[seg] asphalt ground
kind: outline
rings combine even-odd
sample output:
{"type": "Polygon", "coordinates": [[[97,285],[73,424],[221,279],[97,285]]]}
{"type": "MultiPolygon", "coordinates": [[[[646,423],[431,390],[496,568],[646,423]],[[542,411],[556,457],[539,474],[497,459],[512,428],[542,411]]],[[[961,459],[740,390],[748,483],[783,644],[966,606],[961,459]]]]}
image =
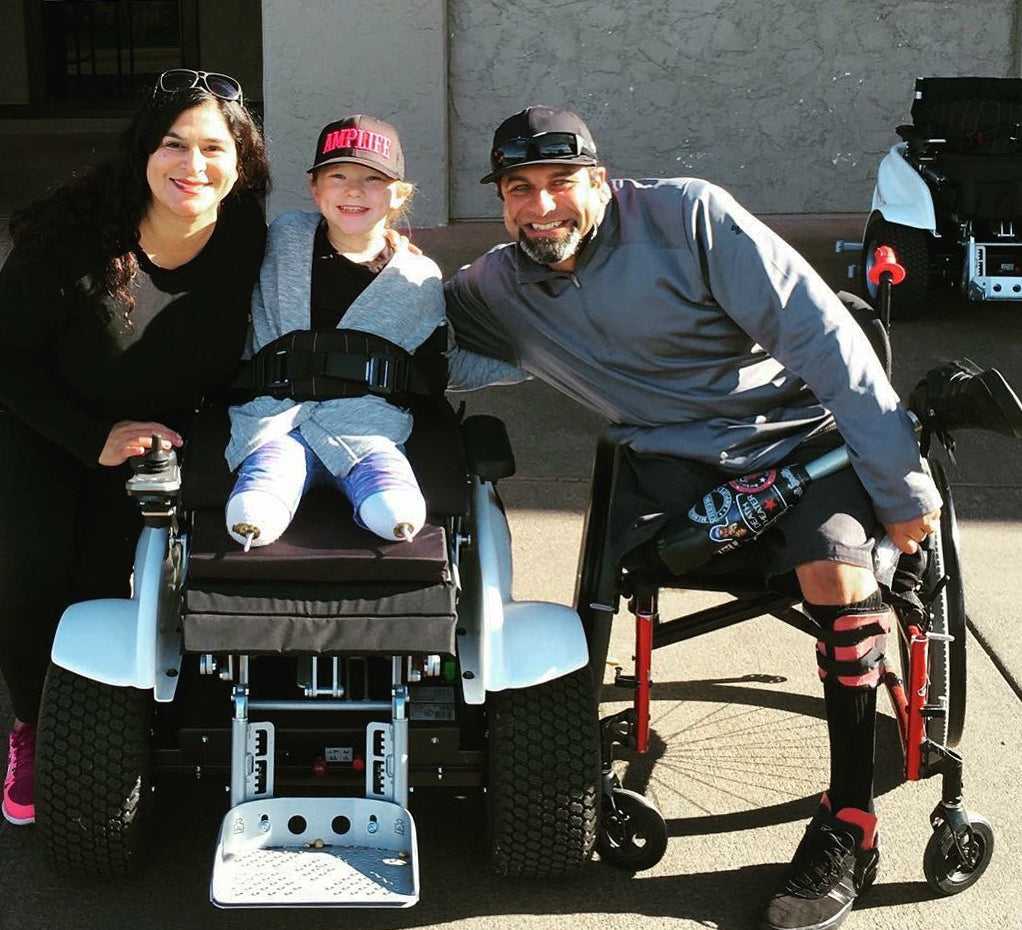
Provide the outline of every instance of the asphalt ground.
{"type": "MultiPolygon", "coordinates": [[[[500,881],[488,875],[480,804],[419,792],[411,804],[420,829],[421,903],[408,911],[218,911],[207,902],[207,880],[224,801],[219,784],[172,785],[157,794],[159,843],[148,869],[131,883],[108,885],[65,881],[51,873],[32,830],[0,823],[0,930],[135,928],[353,930],[357,928],[635,928],[753,928],[827,780],[826,732],[811,640],[777,620],[765,617],[655,652],[652,751],[621,762],[622,780],[654,801],[668,821],[669,851],[655,869],[632,876],[595,862],[569,883],[500,881]]],[[[927,817],[940,796],[939,780],[904,783],[896,725],[882,696],[878,744],[877,807],[881,822],[883,858],[877,884],[859,900],[846,928],[1016,928],[1022,903],[1015,865],[1022,825],[1022,784],[1013,755],[1022,747],[1022,635],[1017,604],[1022,593],[1017,557],[1022,541],[1022,486],[1017,445],[999,436],[961,433],[952,479],[960,524],[970,625],[968,713],[963,743],[966,806],[990,818],[998,847],[981,882],[955,898],[936,898],[923,880],[921,860],[930,831],[927,817]]],[[[474,393],[468,397],[468,412],[492,412],[505,418],[519,465],[515,476],[500,483],[514,535],[516,597],[571,602],[593,450],[603,423],[538,383],[474,393]]],[[[1022,385],[1022,306],[970,304],[949,293],[936,295],[926,318],[894,326],[895,384],[904,394],[932,363],[964,355],[1000,369],[1017,386],[1022,385]]],[[[862,216],[766,218],[838,288],[847,287],[846,268],[858,255],[834,252],[833,241],[859,239],[862,216]]],[[[449,272],[503,237],[499,226],[475,224],[419,233],[416,238],[449,272]]],[[[680,616],[719,598],[691,593],[665,596],[663,615],[680,616]]],[[[629,663],[632,627],[623,613],[616,622],[610,655],[629,663]]],[[[620,693],[605,685],[603,713],[618,709],[620,693]]],[[[0,688],[0,725],[11,716],[0,688]]]]}

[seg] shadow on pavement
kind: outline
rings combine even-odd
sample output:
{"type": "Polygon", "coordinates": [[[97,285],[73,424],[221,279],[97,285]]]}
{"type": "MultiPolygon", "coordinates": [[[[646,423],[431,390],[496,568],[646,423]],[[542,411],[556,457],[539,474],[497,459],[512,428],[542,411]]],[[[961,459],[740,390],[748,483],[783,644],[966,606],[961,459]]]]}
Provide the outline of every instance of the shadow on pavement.
{"type": "MultiPolygon", "coordinates": [[[[813,815],[826,780],[822,779],[801,796],[794,795],[789,764],[827,756],[824,699],[759,687],[741,687],[741,683],[781,684],[785,678],[755,675],[738,678],[682,682],[656,681],[653,690],[655,722],[657,705],[703,703],[710,708],[707,712],[684,715],[693,725],[667,734],[654,723],[648,753],[640,754],[619,749],[618,756],[627,767],[622,779],[623,786],[646,796],[652,784],[667,778],[656,770],[688,747],[709,760],[705,765],[667,765],[674,783],[686,778],[703,785],[700,796],[686,796],[685,784],[675,785],[673,793],[686,798],[692,808],[698,808],[702,797],[726,793],[732,809],[718,813],[712,809],[692,816],[667,818],[670,837],[728,833],[806,820],[813,815]],[[789,795],[785,800],[769,803],[770,792],[789,795]]],[[[878,715],[875,795],[879,797],[904,783],[903,760],[897,725],[892,716],[878,715]]],[[[620,701],[622,692],[605,685],[600,699],[604,702],[620,701]]]]}
{"type": "MultiPolygon", "coordinates": [[[[146,870],[134,880],[107,885],[60,879],[50,872],[33,828],[1,826],[0,859],[0,930],[51,924],[72,930],[91,928],[259,928],[315,930],[423,927],[476,917],[527,914],[607,913],[683,918],[729,930],[751,927],[778,879],[783,863],[717,871],[710,862],[691,861],[700,872],[673,875],[625,874],[596,861],[569,881],[528,882],[497,879],[489,873],[485,836],[485,810],[480,797],[464,799],[438,792],[419,792],[411,802],[419,829],[422,894],[420,903],[409,911],[218,911],[207,902],[207,886],[216,831],[225,806],[221,787],[211,782],[190,783],[179,779],[163,784],[157,795],[158,841],[146,870]],[[16,894],[17,888],[32,888],[30,896],[16,894]]],[[[713,720],[713,752],[743,753],[749,732],[774,738],[795,716],[814,726],[799,739],[811,743],[826,734],[822,699],[778,690],[785,680],[778,675],[655,684],[656,705],[683,706],[713,720]],[[730,715],[751,725],[733,731],[726,724],[730,715]]],[[[671,837],[692,837],[738,832],[808,819],[819,800],[816,793],[729,812],[667,818],[671,837]]],[[[880,717],[878,795],[901,783],[900,748],[894,720],[880,717]]],[[[650,754],[626,760],[625,786],[643,792],[667,754],[668,744],[657,731],[650,754]]],[[[923,900],[933,895],[922,882],[878,886],[862,904],[867,907],[923,900]]],[[[771,776],[759,766],[751,780],[762,783],[771,776]]],[[[608,687],[606,699],[617,700],[621,695],[608,687]]]]}

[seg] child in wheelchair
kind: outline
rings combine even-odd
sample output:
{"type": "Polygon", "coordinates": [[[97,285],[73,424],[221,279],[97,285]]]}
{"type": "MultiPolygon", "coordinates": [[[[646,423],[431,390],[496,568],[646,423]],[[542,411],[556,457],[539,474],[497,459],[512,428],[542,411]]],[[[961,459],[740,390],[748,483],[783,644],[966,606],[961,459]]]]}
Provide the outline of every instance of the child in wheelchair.
{"type": "MultiPolygon", "coordinates": [[[[321,130],[307,181],[319,213],[289,212],[277,218],[268,229],[267,251],[252,301],[253,358],[245,384],[257,396],[230,409],[232,432],[225,458],[239,473],[224,514],[229,534],[245,547],[270,545],[289,527],[305,490],[320,484],[334,485],[352,504],[355,522],[387,541],[413,539],[425,522],[427,505],[402,447],[412,430],[412,407],[441,398],[445,385],[446,330],[440,270],[427,256],[413,253],[387,234],[408,206],[415,187],[405,180],[404,155],[396,128],[383,120],[360,114],[333,121],[321,130]],[[317,359],[303,378],[282,372],[283,365],[295,367],[306,349],[317,359]]],[[[508,365],[476,359],[473,386],[525,377],[508,365]]],[[[458,354],[454,364],[463,374],[466,360],[458,354]]]]}

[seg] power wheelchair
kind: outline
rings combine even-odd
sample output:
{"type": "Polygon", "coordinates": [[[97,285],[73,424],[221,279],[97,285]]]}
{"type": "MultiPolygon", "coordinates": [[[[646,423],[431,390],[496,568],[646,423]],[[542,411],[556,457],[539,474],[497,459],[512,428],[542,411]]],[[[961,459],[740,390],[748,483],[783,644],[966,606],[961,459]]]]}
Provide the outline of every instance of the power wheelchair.
{"type": "Polygon", "coordinates": [[[875,300],[878,288],[873,271],[875,251],[880,244],[895,248],[906,273],[904,283],[892,294],[891,311],[894,318],[915,316],[925,308],[927,293],[936,281],[956,285],[968,300],[1022,301],[1022,192],[1022,80],[1016,78],[932,77],[916,79],[911,123],[896,127],[901,139],[880,162],[870,210],[863,235],[862,292],[875,300]]]}
{"type": "MultiPolygon", "coordinates": [[[[664,819],[645,797],[624,787],[613,765],[622,748],[633,758],[649,749],[652,651],[758,617],[772,616],[817,639],[819,627],[798,606],[801,598],[794,575],[765,579],[749,551],[729,542],[714,545],[720,555],[680,574],[670,570],[652,546],[617,561],[609,517],[621,488],[622,448],[602,439],[596,449],[575,587],[575,606],[587,630],[594,676],[602,681],[612,622],[623,598],[635,622],[634,668],[627,673],[617,665],[613,685],[631,695],[631,707],[601,719],[603,774],[603,821],[597,844],[602,860],[636,871],[653,867],[666,851],[668,835],[664,819]],[[730,601],[670,620],[660,617],[659,597],[665,589],[724,593],[730,601]]],[[[976,410],[935,411],[948,383],[964,369],[980,376],[978,369],[956,363],[929,371],[910,403],[921,426],[921,444],[943,501],[940,528],[925,541],[925,571],[912,577],[909,594],[892,582],[900,553],[888,540],[878,545],[875,561],[882,592],[897,616],[901,675],[888,658],[881,667],[881,681],[891,697],[903,751],[905,780],[942,776],[942,797],[930,816],[932,832],[923,855],[923,872],[928,883],[939,895],[957,894],[981,878],[994,849],[994,832],[987,818],[964,808],[962,798],[962,758],[954,749],[963,734],[966,700],[966,615],[955,508],[945,470],[930,446],[934,436],[953,449],[949,426],[986,427],[1022,439],[1022,404],[996,371],[985,373],[1007,416],[974,417],[976,410]]],[[[850,294],[838,294],[865,331],[890,376],[890,344],[879,314],[850,294]]],[[[736,508],[721,520],[746,512],[738,499],[771,472],[730,482],[736,508]]],[[[890,251],[880,267],[890,276],[880,283],[888,293],[898,258],[890,251]]],[[[828,455],[830,469],[848,465],[842,448],[828,455]]],[[[691,539],[705,545],[710,527],[691,526],[691,539]]],[[[754,537],[761,529],[751,516],[745,525],[754,537]]],[[[786,469],[777,470],[778,486],[786,469]]]]}
{"type": "Polygon", "coordinates": [[[407,450],[431,510],[427,524],[412,542],[387,543],[356,526],[343,495],[321,488],[307,494],[291,527],[275,544],[245,552],[225,534],[223,510],[232,482],[222,455],[230,428],[224,406],[201,410],[181,457],[157,449],[140,460],[127,488],[145,518],[136,553],[132,599],[83,602],[67,609],[57,631],[40,716],[37,825],[51,860],[60,872],[92,878],[116,878],[143,866],[153,827],[153,787],[165,773],[186,772],[227,782],[230,802],[221,826],[210,883],[211,901],[221,907],[407,907],[419,900],[418,851],[409,794],[428,789],[486,790],[491,867],[501,876],[548,877],[571,873],[591,858],[599,815],[598,713],[581,622],[569,606],[511,600],[511,538],[495,482],[514,473],[514,461],[502,422],[493,417],[460,418],[444,403],[417,414],[407,450]]]}

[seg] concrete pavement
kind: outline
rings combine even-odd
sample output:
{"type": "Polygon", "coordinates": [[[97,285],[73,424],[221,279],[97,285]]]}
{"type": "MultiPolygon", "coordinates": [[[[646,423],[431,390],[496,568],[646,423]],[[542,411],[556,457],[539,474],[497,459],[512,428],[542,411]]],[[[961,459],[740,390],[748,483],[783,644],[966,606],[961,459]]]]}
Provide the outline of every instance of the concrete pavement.
{"type": "MultiPolygon", "coordinates": [[[[474,802],[416,797],[423,870],[422,901],[408,912],[217,912],[206,902],[206,880],[222,803],[218,791],[177,785],[159,795],[161,845],[148,872],[126,887],[75,884],[52,877],[32,831],[0,823],[0,930],[28,928],[272,928],[537,928],[716,928],[751,929],[826,781],[826,730],[811,646],[805,636],[768,617],[660,650],[654,655],[654,745],[651,754],[621,763],[625,785],[644,791],[667,816],[671,839],[666,857],[654,870],[631,877],[595,863],[570,884],[498,882],[486,873],[480,809],[474,802]]],[[[961,434],[954,488],[961,524],[971,622],[968,715],[963,743],[967,806],[990,817],[999,847],[982,882],[960,896],[936,900],[922,880],[921,855],[929,834],[927,816],[939,797],[939,780],[902,784],[897,729],[886,711],[880,722],[878,792],[884,846],[880,877],[844,925],[849,928],[1015,928],[1022,903],[1014,864],[1022,822],[1022,785],[1014,759],[1022,744],[1022,638],[1016,605],[1022,593],[1017,554],[1022,546],[1022,487],[1017,446],[998,436],[961,434]]],[[[505,417],[516,453],[519,473],[500,484],[515,536],[515,596],[570,602],[592,451],[603,424],[540,384],[482,391],[467,398],[469,412],[495,412],[505,417]]],[[[1002,370],[1018,387],[1022,382],[1022,308],[974,305],[943,294],[926,320],[895,326],[896,385],[904,392],[933,361],[965,354],[1002,370]]],[[[858,239],[862,217],[768,217],[768,221],[807,256],[834,287],[846,287],[845,268],[856,255],[833,253],[834,239],[858,239]]],[[[419,233],[416,238],[449,272],[504,236],[500,227],[475,224],[419,233]]],[[[711,598],[690,594],[665,597],[665,617],[690,612],[711,598]]],[[[631,628],[623,615],[616,624],[611,653],[627,661],[631,657],[631,628]]],[[[605,687],[605,713],[621,696],[605,687]]],[[[10,714],[0,693],[0,721],[10,714]]]]}

